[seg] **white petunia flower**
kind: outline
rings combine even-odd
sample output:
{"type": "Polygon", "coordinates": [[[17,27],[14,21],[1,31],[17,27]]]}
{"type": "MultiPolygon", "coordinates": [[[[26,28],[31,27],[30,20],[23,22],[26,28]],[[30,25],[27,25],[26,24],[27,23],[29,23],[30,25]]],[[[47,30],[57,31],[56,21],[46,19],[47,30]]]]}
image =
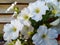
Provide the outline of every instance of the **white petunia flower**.
{"type": "Polygon", "coordinates": [[[19,21],[25,25],[29,26],[30,25],[30,21],[29,20],[31,16],[32,18],[32,15],[30,14],[28,9],[26,8],[25,7],[17,17],[18,20],[21,20],[19,21]]]}
{"type": "Polygon", "coordinates": [[[29,9],[31,14],[33,15],[32,18],[33,19],[36,21],[42,20],[42,14],[43,16],[46,12],[46,10],[49,10],[48,6],[45,5],[45,2],[41,1],[37,1],[33,3],[31,3],[29,4],[28,9],[29,9]]]}
{"type": "Polygon", "coordinates": [[[32,38],[34,44],[37,45],[58,45],[57,41],[54,39],[57,38],[58,34],[56,30],[54,29],[49,28],[48,30],[46,26],[40,26],[37,31],[37,32],[32,38]]]}
{"type": "Polygon", "coordinates": [[[12,20],[11,23],[13,25],[18,29],[16,30],[20,30],[21,31],[22,30],[24,26],[19,20],[15,19],[16,20],[12,20]]]}
{"type": "Polygon", "coordinates": [[[27,39],[29,38],[34,29],[32,26],[27,27],[29,26],[24,26],[21,32],[22,35],[24,35],[24,38],[27,39]]]}
{"type": "Polygon", "coordinates": [[[56,0],[43,0],[46,2],[46,6],[47,4],[49,8],[52,9],[52,12],[55,16],[60,16],[60,11],[58,10],[60,10],[59,6],[59,2],[56,0]],[[54,8],[52,8],[52,7],[53,7],[54,8]]]}
{"type": "Polygon", "coordinates": [[[16,45],[21,45],[21,42],[18,38],[15,44],[16,45]]]}
{"type": "Polygon", "coordinates": [[[60,16],[60,12],[59,9],[60,11],[59,4],[57,1],[56,5],[52,4],[52,5],[54,9],[52,9],[52,13],[56,15],[54,16],[60,16]]]}
{"type": "Polygon", "coordinates": [[[56,14],[55,15],[59,17],[60,17],[60,2],[58,2],[58,6],[57,4],[54,8],[56,10],[56,14]]]}
{"type": "Polygon", "coordinates": [[[10,24],[6,24],[4,27],[3,31],[5,32],[3,38],[4,36],[4,40],[15,40],[19,35],[19,31],[21,31],[23,27],[23,25],[17,21],[12,21],[12,23],[10,24]]]}
{"type": "Polygon", "coordinates": [[[5,26],[7,26],[3,29],[7,31],[5,32],[3,38],[4,36],[4,40],[9,40],[13,39],[13,40],[17,38],[19,35],[19,30],[15,29],[17,28],[15,27],[14,26],[10,24],[6,24],[5,26]]]}
{"type": "Polygon", "coordinates": [[[14,6],[18,3],[15,1],[6,11],[6,13],[14,8],[14,6]]]}

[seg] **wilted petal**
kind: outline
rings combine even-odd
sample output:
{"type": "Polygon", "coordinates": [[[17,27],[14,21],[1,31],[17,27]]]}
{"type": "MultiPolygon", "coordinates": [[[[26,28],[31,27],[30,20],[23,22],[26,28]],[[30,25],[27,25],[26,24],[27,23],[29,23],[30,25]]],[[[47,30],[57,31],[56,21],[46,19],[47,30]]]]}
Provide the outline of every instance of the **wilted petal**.
{"type": "Polygon", "coordinates": [[[60,22],[60,18],[59,18],[54,21],[49,24],[55,26],[58,25],[60,22]]]}

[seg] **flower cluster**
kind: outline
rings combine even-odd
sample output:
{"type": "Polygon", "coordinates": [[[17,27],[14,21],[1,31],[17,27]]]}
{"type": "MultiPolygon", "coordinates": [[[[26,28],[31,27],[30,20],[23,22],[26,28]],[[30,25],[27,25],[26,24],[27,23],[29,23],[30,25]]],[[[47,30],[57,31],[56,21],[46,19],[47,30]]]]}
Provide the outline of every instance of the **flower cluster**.
{"type": "Polygon", "coordinates": [[[60,7],[59,3],[60,5],[60,2],[56,1],[58,0],[49,0],[51,1],[47,0],[38,0],[32,3],[29,3],[28,7],[27,7],[23,9],[19,12],[19,8],[15,6],[17,2],[13,3],[7,10],[6,13],[11,10],[14,10],[14,13],[12,17],[13,17],[13,18],[9,24],[4,25],[4,30],[3,28],[4,33],[3,37],[5,41],[8,41],[4,44],[7,45],[58,45],[56,38],[58,37],[58,34],[55,28],[51,28],[54,26],[58,25],[60,22],[59,23],[60,19],[60,7]]]}

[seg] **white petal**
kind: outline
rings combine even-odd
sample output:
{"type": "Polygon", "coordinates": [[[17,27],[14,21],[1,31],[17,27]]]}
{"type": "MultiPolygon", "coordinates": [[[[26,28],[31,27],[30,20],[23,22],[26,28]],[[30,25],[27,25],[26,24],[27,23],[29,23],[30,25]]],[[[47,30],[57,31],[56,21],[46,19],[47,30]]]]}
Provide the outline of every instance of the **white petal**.
{"type": "Polygon", "coordinates": [[[56,2],[58,0],[44,0],[49,3],[50,2],[56,2]]]}
{"type": "Polygon", "coordinates": [[[55,29],[57,29],[55,30],[59,33],[57,34],[60,34],[60,22],[57,26],[51,27],[55,29]]]}
{"type": "Polygon", "coordinates": [[[42,41],[42,37],[41,39],[40,34],[39,36],[37,32],[32,38],[34,44],[41,43],[42,41]]]}
{"type": "Polygon", "coordinates": [[[60,18],[58,18],[58,19],[54,21],[51,23],[49,24],[55,26],[59,24],[60,20],[60,18]]]}
{"type": "Polygon", "coordinates": [[[17,30],[20,30],[21,31],[24,25],[18,20],[13,20],[12,19],[11,24],[17,28],[17,30]]]}
{"type": "Polygon", "coordinates": [[[46,10],[48,10],[48,6],[45,5],[45,2],[41,1],[37,1],[33,3],[31,3],[29,4],[28,9],[29,9],[31,14],[33,15],[32,18],[33,19],[36,21],[42,20],[42,15],[45,14],[46,10]],[[40,12],[38,13],[35,12],[36,7],[37,8],[40,9],[40,12]],[[32,7],[33,7],[33,8],[32,9],[32,7]],[[45,8],[42,8],[43,7],[45,8]]]}
{"type": "Polygon", "coordinates": [[[54,29],[49,29],[48,32],[48,38],[53,39],[58,37],[58,34],[56,30],[54,29]]]}
{"type": "Polygon", "coordinates": [[[49,40],[45,40],[46,45],[58,45],[57,40],[55,39],[47,39],[49,40]]]}
{"type": "Polygon", "coordinates": [[[41,20],[42,20],[42,16],[37,15],[39,16],[34,15],[36,16],[34,16],[31,18],[37,22],[41,20]]]}
{"type": "Polygon", "coordinates": [[[4,33],[3,37],[5,41],[6,40],[8,41],[11,40],[11,34],[9,33],[4,33]]]}
{"type": "Polygon", "coordinates": [[[4,24],[4,27],[3,31],[6,32],[11,32],[13,30],[10,28],[14,27],[10,24],[6,24],[5,26],[4,24]]]}
{"type": "Polygon", "coordinates": [[[15,44],[16,45],[21,45],[21,43],[18,38],[15,44]]]}
{"type": "Polygon", "coordinates": [[[24,21],[24,25],[29,26],[31,25],[30,21],[24,21]]]}
{"type": "Polygon", "coordinates": [[[47,39],[43,41],[40,45],[58,45],[57,40],[54,39],[50,40],[52,39],[47,39]]]}
{"type": "Polygon", "coordinates": [[[44,39],[41,44],[40,42],[40,45],[47,45],[44,39]]]}
{"type": "Polygon", "coordinates": [[[47,27],[43,25],[44,26],[40,26],[37,31],[38,33],[42,35],[42,34],[46,34],[47,32],[47,27]]]}
{"type": "Polygon", "coordinates": [[[39,33],[35,34],[32,38],[33,41],[36,41],[38,38],[38,34],[39,33]]]}
{"type": "Polygon", "coordinates": [[[11,35],[13,37],[10,37],[14,40],[18,38],[19,34],[19,32],[12,32],[11,35]]]}

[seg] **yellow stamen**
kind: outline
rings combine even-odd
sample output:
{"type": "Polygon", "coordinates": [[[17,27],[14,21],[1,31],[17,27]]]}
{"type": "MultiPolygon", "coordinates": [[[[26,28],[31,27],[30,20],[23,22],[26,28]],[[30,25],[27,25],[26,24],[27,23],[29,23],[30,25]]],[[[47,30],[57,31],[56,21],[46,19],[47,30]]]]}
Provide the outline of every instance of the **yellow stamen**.
{"type": "Polygon", "coordinates": [[[31,35],[32,33],[33,32],[28,32],[28,35],[31,35]]]}
{"type": "Polygon", "coordinates": [[[25,20],[29,19],[29,16],[28,15],[24,15],[23,17],[25,20]]]}
{"type": "Polygon", "coordinates": [[[52,10],[52,13],[55,14],[58,12],[56,10],[52,10]]]}
{"type": "Polygon", "coordinates": [[[41,11],[40,10],[39,8],[36,8],[35,11],[37,14],[41,11]]]}
{"type": "Polygon", "coordinates": [[[44,34],[43,33],[42,38],[46,38],[46,35],[44,34]]]}
{"type": "Polygon", "coordinates": [[[16,27],[13,27],[12,31],[13,30],[15,32],[17,30],[16,27]]]}

